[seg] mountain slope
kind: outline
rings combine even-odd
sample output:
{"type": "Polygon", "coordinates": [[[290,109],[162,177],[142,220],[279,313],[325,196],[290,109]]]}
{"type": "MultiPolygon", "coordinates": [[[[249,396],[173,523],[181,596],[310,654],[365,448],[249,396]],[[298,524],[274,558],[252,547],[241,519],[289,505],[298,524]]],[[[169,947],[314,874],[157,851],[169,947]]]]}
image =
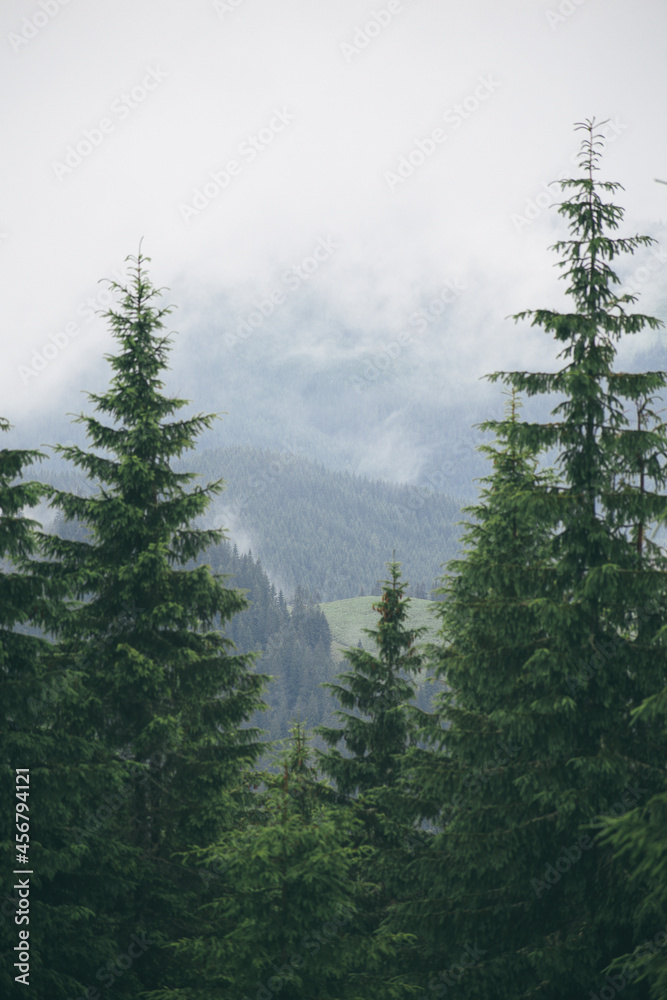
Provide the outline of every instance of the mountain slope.
{"type": "Polygon", "coordinates": [[[243,549],[251,548],[273,580],[289,595],[300,584],[318,595],[320,600],[333,601],[370,593],[378,594],[393,552],[402,566],[403,577],[414,586],[421,584],[429,592],[442,574],[442,564],[455,555],[458,537],[459,503],[444,495],[429,489],[371,480],[345,472],[332,472],[320,464],[293,453],[269,451],[247,447],[208,449],[184,460],[183,467],[198,471],[207,479],[224,478],[227,487],[214,512],[218,521],[229,528],[231,538],[243,549]]]}

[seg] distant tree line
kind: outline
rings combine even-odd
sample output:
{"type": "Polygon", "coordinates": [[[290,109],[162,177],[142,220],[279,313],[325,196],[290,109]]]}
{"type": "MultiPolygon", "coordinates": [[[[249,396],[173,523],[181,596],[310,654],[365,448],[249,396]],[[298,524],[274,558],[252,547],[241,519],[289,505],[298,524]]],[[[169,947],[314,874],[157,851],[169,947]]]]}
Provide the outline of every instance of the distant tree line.
{"type": "Polygon", "coordinates": [[[253,551],[271,576],[278,576],[291,594],[300,584],[327,601],[356,597],[362,589],[365,594],[380,594],[385,567],[394,549],[403,555],[404,572],[420,587],[420,593],[429,594],[442,574],[442,563],[456,554],[459,535],[460,502],[426,487],[393,484],[330,470],[300,455],[236,446],[203,450],[191,458],[188,466],[211,478],[224,475],[226,489],[223,498],[225,508],[252,542],[253,551]]]}

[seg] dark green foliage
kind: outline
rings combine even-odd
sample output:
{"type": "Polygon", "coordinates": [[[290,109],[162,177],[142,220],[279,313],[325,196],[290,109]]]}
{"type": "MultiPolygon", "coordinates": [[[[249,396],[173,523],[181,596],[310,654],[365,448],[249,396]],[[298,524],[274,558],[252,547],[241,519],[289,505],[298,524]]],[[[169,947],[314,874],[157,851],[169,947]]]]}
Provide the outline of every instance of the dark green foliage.
{"type": "Polygon", "coordinates": [[[239,554],[237,547],[224,540],[201,555],[196,562],[210,564],[213,571],[245,593],[248,604],[243,611],[224,624],[224,634],[233,641],[239,652],[264,651],[289,624],[290,618],[284,599],[268,578],[259,560],[254,558],[251,552],[239,554]]]}
{"type": "MultiPolygon", "coordinates": [[[[30,571],[29,559],[37,549],[35,530],[40,525],[25,516],[24,509],[33,507],[48,494],[48,488],[38,482],[22,482],[24,467],[44,457],[38,452],[0,449],[0,559],[2,563],[0,578],[0,693],[2,736],[2,766],[30,766],[19,761],[24,751],[32,753],[35,748],[33,726],[35,719],[29,707],[41,696],[43,666],[41,655],[49,651],[47,643],[25,633],[24,627],[39,614],[37,606],[43,598],[42,584],[30,571]]],[[[10,426],[6,420],[0,418],[0,431],[7,432],[10,426]]],[[[8,773],[13,787],[13,773],[8,773]]]]}
{"type": "MultiPolygon", "coordinates": [[[[90,876],[79,888],[102,926],[109,926],[120,952],[133,933],[149,935],[153,945],[114,986],[114,996],[135,996],[139,990],[179,975],[160,946],[181,935],[202,893],[198,879],[173,856],[193,844],[208,843],[233,825],[239,770],[256,758],[261,748],[247,722],[260,705],[264,678],[254,671],[251,656],[234,654],[218,628],[247,605],[241,593],[227,589],[206,564],[187,568],[197,555],[221,540],[222,532],[192,527],[223,487],[220,482],[187,490],[194,474],[174,471],[169,463],[189,449],[213,416],[169,419],[187,403],[163,396],[160,377],[166,366],[170,339],[160,333],[168,309],[153,304],[159,293],[145,277],[146,258],[138,255],[129,289],[113,285],[121,295],[120,309],[106,313],[120,348],[109,360],[115,375],[107,393],[89,396],[108,423],[81,415],[92,447],[86,451],[74,446],[57,449],[98,485],[91,497],[55,491],[53,503],[70,519],[75,518],[88,530],[88,541],[45,537],[44,550],[49,559],[39,570],[66,585],[77,600],[51,626],[60,638],[59,657],[81,675],[81,691],[75,703],[61,712],[55,725],[60,738],[85,740],[96,749],[97,779],[116,777],[107,789],[117,794],[103,823],[82,829],[88,870],[99,872],[105,891],[90,876]]],[[[101,803],[93,797],[87,809],[94,817],[101,803]]],[[[95,981],[93,965],[87,981],[95,981]]]]}
{"type": "MultiPolygon", "coordinates": [[[[98,920],[89,902],[97,891],[97,902],[114,894],[113,884],[103,890],[95,870],[95,850],[81,844],[74,832],[111,791],[119,778],[119,768],[112,763],[101,773],[101,753],[95,743],[69,731],[65,740],[58,724],[79,698],[81,674],[61,657],[56,646],[39,633],[38,626],[54,619],[64,592],[60,582],[45,580],[33,558],[38,550],[37,525],[23,515],[23,508],[33,506],[50,492],[43,484],[21,482],[23,467],[41,456],[37,452],[0,451],[0,552],[4,565],[0,581],[0,692],[1,844],[0,849],[6,886],[0,916],[2,960],[0,978],[3,996],[24,995],[26,991],[60,1000],[85,979],[86,971],[114,958],[118,953],[110,921],[98,920]],[[29,986],[15,982],[19,930],[29,931],[29,986]],[[18,896],[12,888],[23,877],[10,874],[16,869],[25,872],[29,882],[27,921],[15,924],[14,912],[18,896]],[[15,797],[15,768],[29,768],[29,785],[21,782],[22,798],[15,797]],[[28,851],[17,851],[14,842],[20,832],[16,824],[27,822],[19,840],[28,851]],[[82,879],[81,864],[90,865],[87,876],[82,879]]],[[[108,856],[119,863],[124,849],[112,841],[107,846],[108,856]]]]}
{"type": "MultiPolygon", "coordinates": [[[[21,876],[13,877],[12,871],[61,867],[49,845],[42,847],[40,834],[58,819],[58,812],[41,786],[46,772],[45,763],[53,759],[54,743],[47,723],[43,694],[47,688],[49,643],[29,633],[30,624],[38,617],[44,594],[41,582],[31,573],[29,561],[37,548],[35,530],[39,525],[25,515],[25,510],[37,505],[49,491],[42,484],[23,481],[24,468],[44,457],[38,452],[1,449],[0,454],[0,679],[0,857],[3,875],[3,891],[0,909],[0,992],[6,997],[18,995],[27,988],[13,980],[20,972],[14,965],[20,928],[30,934],[29,943],[35,950],[46,943],[44,931],[37,922],[14,924],[19,895],[12,887],[21,876]],[[21,797],[16,799],[16,768],[30,768],[29,786],[21,783],[21,797]],[[26,844],[25,828],[19,832],[16,825],[28,822],[26,844]],[[23,852],[16,850],[17,837],[24,848],[23,852]]],[[[41,989],[51,980],[43,975],[44,955],[32,964],[29,990],[41,989]]],[[[0,430],[4,433],[10,429],[8,422],[0,418],[0,430]]],[[[40,879],[28,876],[34,894],[40,879]]],[[[42,907],[39,916],[52,928],[42,907]]]]}
{"type": "MultiPolygon", "coordinates": [[[[296,616],[290,612],[281,591],[277,593],[258,560],[253,559],[252,553],[239,554],[237,547],[223,540],[197,556],[192,565],[209,564],[214,572],[225,578],[228,584],[246,592],[247,607],[224,624],[223,634],[234,642],[240,653],[256,652],[262,672],[274,678],[266,694],[266,710],[257,711],[251,723],[267,730],[272,739],[281,739],[287,736],[293,718],[298,717],[312,725],[331,720],[332,704],[330,696],[320,687],[321,683],[333,678],[337,667],[332,659],[329,627],[316,599],[303,588],[297,587],[295,606],[296,616]]],[[[60,537],[83,541],[87,538],[87,530],[81,522],[65,521],[60,514],[53,525],[60,537]]]]}
{"type": "Polygon", "coordinates": [[[262,777],[262,787],[255,793],[255,812],[225,839],[196,855],[196,863],[215,876],[211,884],[211,898],[196,914],[193,933],[179,942],[176,949],[191,973],[191,983],[184,989],[168,989],[149,994],[148,1000],[214,1000],[223,995],[230,1000],[279,995],[295,1000],[350,1000],[373,996],[381,1000],[410,995],[402,977],[392,974],[387,965],[409,936],[401,935],[373,938],[363,933],[358,911],[376,888],[372,880],[364,881],[357,876],[361,861],[371,850],[354,846],[360,822],[351,811],[329,803],[325,787],[319,783],[302,727],[296,725],[285,750],[278,755],[271,770],[255,777],[255,788],[262,777]]]}
{"type": "MultiPolygon", "coordinates": [[[[32,990],[41,1000],[112,994],[115,1000],[271,1000],[398,1000],[408,996],[553,1000],[623,994],[623,1000],[667,997],[667,562],[653,532],[664,521],[667,433],[658,408],[667,373],[616,371],[619,337],[661,325],[655,318],[629,312],[635,297],[615,294],[614,259],[648,245],[649,237],[613,238],[624,213],[602,197],[620,186],[597,181],[598,139],[594,121],[583,123],[582,177],[562,182],[570,238],[556,243],[573,310],[521,312],[561,344],[559,371],[495,373],[511,391],[506,418],[484,424],[496,440],[480,449],[493,464],[463,532],[464,546],[437,590],[438,638],[426,651],[441,692],[428,713],[416,696],[425,658],[408,611],[410,596],[425,598],[430,569],[454,552],[453,506],[445,497],[334,474],[293,455],[229,448],[183,460],[213,416],[177,417],[186,401],[162,395],[170,340],[140,253],[118,308],[107,313],[119,347],[108,392],[90,396],[99,417],[81,416],[91,448],[58,447],[85,479],[58,491],[20,480],[37,453],[0,451],[0,774],[2,786],[0,852],[6,872],[15,866],[13,768],[31,768],[32,990]],[[378,561],[395,542],[404,548],[419,581],[410,592],[394,559],[380,592],[371,650],[347,643],[347,670],[332,683],[331,631],[320,599],[377,592],[378,561]],[[216,530],[200,526],[223,483],[193,486],[194,469],[221,469],[233,480],[228,503],[271,571],[290,587],[290,607],[252,554],[242,555],[216,530]],[[38,536],[23,512],[49,494],[56,509],[56,535],[38,536]],[[559,398],[548,422],[522,420],[518,395],[559,398]],[[290,739],[277,755],[258,741],[257,725],[290,739]],[[315,722],[319,742],[314,765],[305,724],[315,722]],[[264,674],[275,675],[263,714],[264,674]]],[[[1,989],[13,996],[14,899],[6,894],[0,912],[1,989]]]]}
{"type": "MultiPolygon", "coordinates": [[[[471,941],[475,956],[490,955],[489,940],[497,943],[500,956],[473,987],[473,970],[466,971],[465,985],[468,990],[491,990],[490,981],[512,965],[515,989],[526,979],[519,963],[504,952],[505,935],[522,933],[524,904],[530,893],[530,872],[541,873],[543,853],[548,858],[555,831],[547,838],[541,830],[532,841],[517,834],[516,818],[532,818],[514,783],[524,774],[526,745],[538,739],[544,723],[537,702],[550,687],[527,667],[527,660],[545,646],[546,634],[533,600],[547,557],[548,532],[530,505],[541,482],[530,454],[502,442],[482,448],[493,462],[493,474],[485,478],[478,505],[466,509],[472,517],[464,532],[465,551],[460,559],[449,564],[449,575],[441,592],[445,599],[438,607],[444,644],[430,648],[436,672],[447,684],[437,701],[437,710],[422,731],[430,746],[413,749],[404,761],[404,811],[418,819],[426,819],[435,827],[436,837],[407,862],[409,887],[394,919],[419,931],[417,971],[424,986],[437,991],[446,988],[451,969],[471,941]]],[[[517,404],[513,398],[509,421],[515,425],[517,404]]],[[[540,778],[548,773],[542,764],[540,778]]]]}
{"type": "MultiPolygon", "coordinates": [[[[646,887],[635,913],[636,925],[644,931],[638,935],[633,950],[617,958],[610,967],[610,974],[624,977],[629,981],[643,981],[650,986],[652,1000],[660,1000],[667,995],[667,956],[665,948],[667,944],[667,767],[663,767],[662,788],[638,803],[619,818],[610,817],[606,819],[602,837],[629,866],[634,880],[646,887]]],[[[667,738],[667,686],[659,693],[648,698],[632,713],[638,722],[647,717],[655,720],[667,738]]]]}
{"type": "Polygon", "coordinates": [[[261,719],[273,738],[283,738],[290,728],[292,720],[296,718],[311,726],[317,722],[331,720],[333,707],[332,700],[321,685],[334,676],[336,667],[331,655],[331,638],[327,619],[320,610],[317,599],[304,588],[297,587],[287,624],[272,638],[261,656],[262,669],[272,676],[274,680],[267,695],[268,712],[261,719]]]}
{"type": "Polygon", "coordinates": [[[251,553],[239,556],[236,548],[222,542],[205,555],[217,572],[227,575],[234,585],[247,590],[249,607],[226,624],[225,634],[233,639],[240,652],[257,651],[259,664],[263,672],[273,678],[266,695],[267,709],[253,716],[253,723],[267,730],[273,740],[286,738],[294,717],[312,725],[329,719],[331,714],[331,699],[321,687],[321,683],[334,677],[335,667],[331,655],[331,637],[327,619],[320,610],[318,599],[298,585],[290,610],[281,592],[276,594],[275,586],[270,583],[258,560],[254,560],[251,553]]]}
{"type": "MultiPolygon", "coordinates": [[[[558,998],[585,996],[605,985],[603,970],[612,958],[631,949],[645,929],[633,917],[646,888],[595,841],[597,817],[644,801],[661,786],[666,747],[656,725],[630,725],[632,709],[664,685],[667,659],[660,633],[667,593],[664,557],[646,533],[663,511],[665,428],[652,411],[652,396],[667,384],[662,371],[633,375],[614,371],[615,344],[621,334],[659,325],[653,318],[625,312],[633,297],[614,295],[613,258],[647,244],[649,238],[612,239],[623,212],[599,196],[619,186],[595,180],[598,152],[594,123],[587,123],[582,158],[583,178],[561,182],[574,195],[558,209],[569,220],[572,239],[557,243],[575,310],[567,314],[545,309],[523,314],[563,343],[564,366],[558,373],[503,373],[491,377],[531,396],[558,391],[563,396],[548,424],[520,421],[516,413],[484,427],[495,431],[500,445],[492,451],[495,469],[467,531],[467,556],[452,566],[441,607],[442,643],[436,660],[440,676],[452,690],[443,698],[441,724],[431,728],[432,753],[414,752],[410,787],[422,802],[422,813],[440,828],[432,849],[415,860],[412,873],[419,888],[402,908],[403,921],[417,928],[431,974],[449,968],[469,940],[485,953],[465,974],[466,995],[558,998]],[[556,471],[548,477],[538,476],[534,460],[556,449],[556,471]]],[[[635,983],[627,988],[627,1000],[644,995],[635,983]]]]}
{"type": "Polygon", "coordinates": [[[422,657],[413,647],[415,642],[426,629],[406,627],[408,599],[405,595],[398,563],[392,562],[390,566],[390,580],[385,580],[381,599],[374,608],[380,616],[377,628],[363,630],[377,643],[377,655],[358,648],[345,650],[344,656],[350,664],[350,670],[338,676],[339,683],[326,685],[335,695],[343,708],[335,713],[343,722],[343,728],[318,727],[317,731],[332,749],[319,757],[323,771],[334,780],[339,791],[346,796],[393,784],[396,774],[395,758],[404,753],[414,731],[407,707],[417,691],[413,678],[421,667],[422,657]],[[343,740],[347,754],[335,748],[343,740]]]}
{"type": "Polygon", "coordinates": [[[363,629],[375,643],[376,651],[372,653],[359,647],[345,649],[344,656],[350,665],[349,671],[338,675],[338,683],[326,685],[342,707],[335,714],[342,723],[342,727],[318,726],[316,731],[330,749],[317,753],[321,769],[335,784],[334,800],[343,808],[352,808],[363,824],[352,834],[359,851],[355,869],[357,879],[375,883],[374,890],[366,895],[359,909],[358,920],[370,942],[401,940],[400,948],[387,954],[386,967],[398,982],[411,983],[408,958],[413,948],[408,926],[397,931],[386,919],[390,906],[406,892],[403,874],[408,846],[420,841],[414,830],[411,815],[406,818],[396,788],[401,760],[408,747],[415,743],[418,721],[424,715],[413,704],[416,694],[415,676],[419,672],[423,659],[415,644],[426,629],[407,626],[409,599],[405,595],[407,584],[402,581],[399,564],[394,561],[389,565],[390,578],[384,581],[381,597],[374,607],[380,617],[376,629],[363,629]]]}

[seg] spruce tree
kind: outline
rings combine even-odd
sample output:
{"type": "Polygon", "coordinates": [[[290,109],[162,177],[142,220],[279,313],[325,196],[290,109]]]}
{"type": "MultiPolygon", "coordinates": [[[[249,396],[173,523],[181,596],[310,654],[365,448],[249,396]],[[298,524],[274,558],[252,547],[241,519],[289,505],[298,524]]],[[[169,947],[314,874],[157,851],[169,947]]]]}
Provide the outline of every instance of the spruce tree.
{"type": "Polygon", "coordinates": [[[396,777],[395,758],[403,753],[409,744],[414,728],[407,707],[416,692],[414,677],[421,667],[422,657],[414,647],[415,642],[424,632],[425,628],[409,628],[406,623],[410,598],[405,597],[406,584],[401,580],[400,565],[394,561],[389,564],[390,579],[384,581],[381,599],[373,608],[380,616],[377,628],[362,630],[377,644],[377,655],[358,648],[347,649],[344,655],[351,668],[338,676],[338,682],[322,685],[333,693],[343,708],[335,713],[343,722],[342,728],[319,726],[316,731],[332,749],[319,755],[321,769],[332,779],[342,796],[352,796],[372,788],[386,787],[394,782],[396,777]],[[336,748],[336,744],[344,742],[347,754],[336,748]]]}
{"type": "MultiPolygon", "coordinates": [[[[49,648],[45,641],[27,632],[26,627],[35,617],[37,604],[43,597],[42,582],[31,572],[30,559],[39,547],[36,532],[39,524],[26,516],[25,511],[34,507],[48,495],[48,488],[43,483],[22,481],[25,467],[47,456],[37,451],[15,450],[3,448],[0,453],[0,644],[2,696],[0,703],[2,709],[3,761],[16,760],[16,755],[23,752],[22,740],[30,747],[33,718],[29,709],[42,695],[38,666],[42,664],[37,653],[49,648]]],[[[11,428],[7,420],[0,418],[0,431],[7,434],[11,428]]]]}
{"type": "MultiPolygon", "coordinates": [[[[223,482],[189,488],[194,474],[174,471],[171,465],[213,421],[211,414],[175,420],[174,416],[187,402],[162,394],[170,337],[161,333],[170,308],[157,305],[161,290],[154,288],[145,273],[148,259],[140,253],[133,261],[132,279],[127,287],[111,283],[121,302],[106,313],[119,349],[107,357],[114,374],[108,391],[88,396],[100,417],[81,415],[91,447],[60,446],[56,449],[93,480],[98,492],[86,497],[55,490],[52,503],[69,519],[78,519],[90,532],[87,542],[45,536],[43,574],[67,588],[73,600],[51,624],[59,639],[61,658],[81,675],[81,697],[58,718],[58,737],[87,739],[99,749],[98,769],[119,774],[105,816],[96,819],[99,802],[89,803],[89,820],[75,838],[89,851],[87,880],[104,882],[104,893],[96,889],[98,924],[111,927],[120,955],[138,934],[143,950],[127,972],[115,965],[106,972],[116,996],[135,996],[143,989],[178,981],[178,973],[165,946],[182,935],[201,896],[201,881],[175,855],[213,841],[234,823],[240,769],[255,760],[261,747],[247,722],[260,705],[264,678],[253,670],[253,656],[234,654],[220,628],[248,603],[238,591],[228,589],[206,564],[192,567],[194,558],[222,539],[223,531],[195,526],[223,482]]],[[[87,987],[99,976],[93,966],[82,984],[87,987]]]]}
{"type": "Polygon", "coordinates": [[[177,945],[179,959],[191,975],[186,990],[164,989],[150,994],[150,1000],[175,1000],[184,997],[201,1000],[223,995],[233,1000],[254,996],[271,997],[276,993],[295,998],[315,996],[330,997],[334,982],[339,989],[353,957],[348,931],[354,914],[353,893],[348,877],[353,853],[342,817],[325,806],[317,783],[304,731],[298,724],[292,731],[286,748],[272,757],[269,770],[251,776],[254,803],[233,832],[229,832],[191,857],[189,862],[214,874],[208,897],[193,915],[189,932],[177,945]]]}
{"type": "MultiPolygon", "coordinates": [[[[432,848],[414,860],[412,871],[418,890],[400,907],[402,917],[420,936],[433,990],[446,990],[455,966],[469,996],[568,998],[587,995],[605,986],[604,971],[613,957],[630,949],[643,929],[633,925],[633,913],[642,889],[596,840],[598,817],[627,807],[659,786],[666,745],[654,725],[630,726],[632,709],[665,684],[667,658],[659,636],[659,606],[667,588],[664,558],[647,531],[663,513],[665,428],[652,410],[652,397],[667,384],[665,372],[629,373],[613,369],[618,338],[661,325],[657,319],[625,310],[635,297],[614,294],[619,281],[609,262],[650,243],[650,237],[612,238],[624,212],[602,198],[620,185],[596,180],[600,143],[594,121],[585,122],[580,177],[560,182],[573,195],[558,207],[570,224],[571,239],[557,242],[574,310],[521,312],[563,345],[564,366],[556,373],[500,372],[490,377],[528,395],[561,394],[548,423],[510,418],[486,423],[502,445],[495,470],[466,536],[470,547],[443,586],[441,643],[435,665],[448,687],[430,754],[413,753],[410,788],[439,830],[432,848]],[[531,463],[556,452],[555,475],[541,478],[531,463]]],[[[644,995],[634,982],[626,992],[627,1000],[644,995]]]]}
{"type": "Polygon", "coordinates": [[[369,942],[387,944],[386,968],[394,977],[396,989],[414,990],[409,968],[412,945],[410,926],[397,931],[387,923],[387,911],[405,890],[404,869],[406,855],[416,847],[421,848],[425,834],[415,829],[412,814],[407,814],[397,790],[401,761],[408,748],[416,742],[418,726],[424,715],[413,703],[416,693],[416,677],[422,666],[423,656],[414,645],[426,629],[409,627],[407,621],[410,599],[404,595],[408,585],[401,578],[400,565],[393,560],[389,565],[389,579],[384,581],[381,598],[373,607],[380,617],[376,629],[363,629],[377,647],[375,654],[360,648],[348,648],[344,654],[351,668],[337,677],[338,682],[324,685],[334,694],[342,709],[335,712],[343,727],[319,726],[315,730],[331,749],[318,752],[320,768],[335,783],[334,801],[351,810],[361,822],[354,839],[360,853],[355,871],[357,880],[373,885],[359,909],[358,922],[369,942]]]}
{"type": "Polygon", "coordinates": [[[441,622],[441,644],[428,647],[435,674],[444,684],[420,732],[423,742],[403,756],[397,808],[409,819],[426,821],[432,833],[404,857],[407,889],[389,920],[389,925],[417,930],[417,943],[410,959],[421,986],[439,996],[461,981],[466,966],[477,963],[488,950],[484,941],[500,932],[496,925],[502,906],[497,878],[510,875],[516,859],[505,856],[504,836],[516,817],[513,782],[521,772],[523,747],[518,738],[527,713],[518,700],[534,701],[535,691],[524,687],[523,667],[530,654],[544,645],[545,634],[532,600],[548,559],[548,531],[534,502],[550,477],[539,474],[535,457],[513,439],[521,403],[513,392],[497,442],[479,447],[492,463],[493,472],[483,480],[478,504],[464,509],[470,518],[464,528],[462,556],[448,564],[448,577],[436,592],[440,599],[435,607],[441,622]],[[479,886],[487,874],[487,892],[479,886]],[[508,710],[514,702],[519,710],[515,715],[508,710]],[[488,881],[489,867],[497,880],[488,881]]]}
{"type": "MultiPolygon", "coordinates": [[[[35,750],[35,714],[32,708],[43,701],[43,655],[48,652],[48,643],[29,628],[39,612],[36,606],[44,597],[42,582],[31,572],[30,559],[39,547],[36,532],[39,524],[25,515],[26,510],[35,506],[48,495],[48,487],[41,483],[22,481],[25,467],[45,457],[41,452],[2,448],[0,454],[0,705],[3,777],[11,779],[13,789],[14,774],[9,765],[30,767],[30,763],[20,763],[27,753],[35,764],[41,757],[33,758],[35,750]]],[[[0,431],[6,433],[11,429],[8,421],[0,418],[0,431]]],[[[8,796],[3,795],[2,809],[8,806],[8,796]]],[[[3,824],[3,834],[9,829],[3,824]]]]}
{"type": "MultiPolygon", "coordinates": [[[[27,985],[35,994],[59,1000],[79,991],[87,972],[118,956],[117,944],[106,923],[96,920],[91,901],[90,880],[84,892],[76,876],[87,860],[85,847],[73,841],[73,831],[91,814],[91,807],[100,808],[114,784],[114,774],[93,768],[100,756],[94,742],[58,731],[58,721],[67,706],[79,701],[80,674],[63,660],[45,625],[61,610],[65,592],[59,583],[46,580],[40,571],[38,523],[25,516],[25,511],[50,495],[50,488],[43,483],[21,482],[24,467],[45,456],[38,451],[0,450],[0,554],[4,565],[0,574],[0,756],[2,779],[2,831],[0,848],[6,880],[0,912],[0,946],[4,960],[0,974],[3,996],[23,996],[27,985]],[[29,963],[18,963],[19,932],[27,933],[29,963]],[[19,902],[17,884],[29,906],[15,924],[15,911],[19,902]],[[14,777],[20,767],[21,779],[14,777]]],[[[3,432],[10,428],[6,421],[0,421],[3,432]]]]}

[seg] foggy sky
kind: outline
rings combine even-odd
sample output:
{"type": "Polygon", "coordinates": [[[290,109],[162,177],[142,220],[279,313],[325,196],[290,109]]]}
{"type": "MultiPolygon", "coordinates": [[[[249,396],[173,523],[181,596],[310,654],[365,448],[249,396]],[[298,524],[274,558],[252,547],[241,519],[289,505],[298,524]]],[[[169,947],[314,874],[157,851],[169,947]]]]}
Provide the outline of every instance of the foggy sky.
{"type": "MultiPolygon", "coordinates": [[[[486,370],[550,364],[554,352],[543,334],[504,319],[520,309],[562,305],[562,291],[548,246],[566,235],[565,224],[548,204],[559,199],[555,178],[575,175],[580,136],[572,126],[587,117],[610,120],[600,176],[625,185],[615,200],[626,208],[625,232],[664,236],[667,189],[653,180],[667,177],[665,129],[667,6],[660,0],[455,0],[282,0],[94,0],[18,0],[0,8],[3,150],[0,201],[0,265],[3,299],[0,413],[19,426],[27,414],[49,416],[82,406],[81,389],[99,389],[102,355],[114,347],[107,326],[94,312],[110,302],[100,278],[121,276],[124,258],[143,242],[155,284],[170,286],[174,328],[182,331],[189,349],[173,355],[178,366],[206,365],[208,358],[249,349],[239,330],[264,308],[253,338],[276,336],[271,349],[318,360],[374,357],[392,343],[455,398],[469,399],[486,370]],[[299,323],[305,294],[319,322],[299,323]],[[224,330],[215,321],[221,296],[226,304],[224,330]]],[[[624,277],[642,291],[642,311],[666,310],[664,253],[647,253],[623,265],[624,277]]],[[[224,409],[224,374],[221,369],[220,409],[224,409]]]]}

